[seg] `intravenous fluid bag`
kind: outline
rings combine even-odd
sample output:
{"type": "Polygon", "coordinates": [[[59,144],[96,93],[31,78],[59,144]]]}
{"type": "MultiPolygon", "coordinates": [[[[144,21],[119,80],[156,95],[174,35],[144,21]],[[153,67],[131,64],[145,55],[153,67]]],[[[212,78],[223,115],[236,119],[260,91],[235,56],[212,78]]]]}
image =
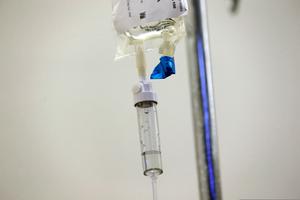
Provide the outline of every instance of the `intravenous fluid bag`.
{"type": "Polygon", "coordinates": [[[113,0],[113,9],[112,13],[114,26],[118,35],[118,45],[116,55],[116,59],[135,54],[135,45],[142,44],[147,52],[147,50],[159,49],[159,53],[163,56],[173,57],[176,45],[181,38],[185,35],[185,31],[184,22],[182,16],[186,15],[188,11],[188,7],[187,0],[113,0]]]}

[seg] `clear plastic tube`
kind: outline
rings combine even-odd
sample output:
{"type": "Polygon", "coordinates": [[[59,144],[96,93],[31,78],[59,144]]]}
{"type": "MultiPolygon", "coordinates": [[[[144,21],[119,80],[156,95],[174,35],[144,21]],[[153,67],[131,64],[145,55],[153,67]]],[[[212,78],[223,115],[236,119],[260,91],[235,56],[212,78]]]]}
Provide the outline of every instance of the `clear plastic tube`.
{"type": "Polygon", "coordinates": [[[161,154],[160,141],[158,123],[157,114],[156,103],[152,101],[143,101],[145,102],[140,102],[136,104],[138,119],[139,133],[140,137],[141,151],[143,167],[144,171],[144,175],[149,176],[155,176],[159,175],[163,172],[162,167],[161,154]]]}
{"type": "Polygon", "coordinates": [[[158,197],[157,186],[157,176],[153,175],[155,176],[151,176],[152,182],[152,186],[153,200],[157,200],[158,199],[157,195],[158,197]]]}
{"type": "Polygon", "coordinates": [[[136,58],[136,62],[137,70],[140,81],[146,80],[147,73],[146,70],[146,63],[145,59],[144,46],[142,42],[141,43],[137,43],[135,46],[136,58]]]}

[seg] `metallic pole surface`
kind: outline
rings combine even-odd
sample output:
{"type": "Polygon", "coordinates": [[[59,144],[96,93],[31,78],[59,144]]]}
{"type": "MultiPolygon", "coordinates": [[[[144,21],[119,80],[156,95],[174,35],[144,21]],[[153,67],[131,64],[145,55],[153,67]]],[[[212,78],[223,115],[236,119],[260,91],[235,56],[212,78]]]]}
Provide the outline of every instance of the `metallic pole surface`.
{"type": "Polygon", "coordinates": [[[211,64],[208,33],[206,0],[191,0],[190,7],[191,12],[188,19],[186,21],[188,35],[187,40],[191,86],[192,102],[194,125],[195,141],[197,165],[199,188],[201,200],[222,200],[221,190],[220,175],[218,156],[218,149],[216,125],[213,91],[211,64]]]}

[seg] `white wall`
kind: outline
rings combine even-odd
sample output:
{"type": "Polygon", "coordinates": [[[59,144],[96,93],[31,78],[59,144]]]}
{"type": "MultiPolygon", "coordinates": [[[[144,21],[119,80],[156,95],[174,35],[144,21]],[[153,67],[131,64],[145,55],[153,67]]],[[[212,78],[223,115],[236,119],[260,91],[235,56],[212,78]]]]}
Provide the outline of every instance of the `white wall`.
{"type": "MultiPolygon", "coordinates": [[[[143,176],[137,127],[136,112],[133,106],[131,88],[137,81],[134,58],[129,58],[115,63],[113,59],[116,44],[111,21],[111,1],[93,0],[84,1],[64,0],[28,0],[24,1],[10,0],[0,0],[0,148],[0,200],[92,200],[107,199],[112,200],[141,199],[152,200],[150,179],[143,176]]],[[[178,47],[178,75],[165,81],[160,81],[155,84],[159,97],[159,115],[164,166],[165,173],[159,180],[159,199],[197,199],[197,182],[195,168],[189,86],[186,63],[184,41],[178,47]]],[[[151,64],[158,62],[158,58],[153,56],[151,64]]]]}
{"type": "MultiPolygon", "coordinates": [[[[73,0],[29,0],[25,1],[11,0],[0,0],[0,200],[47,200],[146,199],[151,200],[150,180],[142,176],[142,172],[135,111],[132,106],[131,87],[136,81],[133,57],[117,62],[113,62],[115,43],[110,15],[110,1],[92,0],[81,1],[73,0]]],[[[224,1],[209,0],[209,9],[217,111],[220,141],[222,177],[225,200],[244,198],[300,198],[298,188],[300,178],[297,170],[300,166],[299,137],[299,96],[297,75],[299,74],[299,12],[300,6],[298,0],[254,0],[244,1],[240,15],[234,18],[227,14],[224,1]]],[[[183,199],[196,200],[198,196],[195,167],[187,65],[184,41],[179,45],[177,53],[178,73],[175,77],[156,83],[155,87],[159,95],[159,115],[165,174],[159,179],[159,199],[183,199]]],[[[153,66],[157,59],[152,53],[149,57],[149,66],[153,66]]]]}
{"type": "Polygon", "coordinates": [[[299,146],[300,138],[300,78],[300,0],[242,0],[241,9],[238,16],[230,16],[224,8],[225,2],[217,0],[209,0],[209,16],[213,62],[213,66],[220,146],[223,188],[225,200],[249,199],[300,199],[299,187],[300,183],[300,150],[299,146]]]}

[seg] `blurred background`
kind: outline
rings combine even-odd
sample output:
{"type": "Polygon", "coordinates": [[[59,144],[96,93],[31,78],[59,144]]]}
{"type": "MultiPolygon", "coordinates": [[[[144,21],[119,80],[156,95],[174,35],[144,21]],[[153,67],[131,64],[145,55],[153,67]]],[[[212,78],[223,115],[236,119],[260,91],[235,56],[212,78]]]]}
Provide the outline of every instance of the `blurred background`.
{"type": "MultiPolygon", "coordinates": [[[[114,62],[116,36],[112,26],[110,1],[92,0],[81,1],[77,0],[0,0],[0,200],[96,200],[103,199],[116,200],[143,199],[148,200],[152,198],[150,180],[142,175],[142,170],[137,126],[136,111],[133,105],[131,87],[137,80],[134,58],[130,57],[114,62]]],[[[235,15],[230,14],[226,1],[208,0],[208,11],[219,141],[221,173],[224,200],[247,199],[300,199],[300,147],[300,89],[300,0],[241,0],[240,11],[235,15]]],[[[176,51],[177,75],[163,81],[155,81],[154,85],[159,97],[159,113],[164,173],[159,179],[159,199],[181,199],[198,200],[198,187],[197,183],[190,93],[185,41],[181,41],[176,51]]],[[[149,67],[157,63],[156,53],[149,53],[148,58],[149,67]]]]}

